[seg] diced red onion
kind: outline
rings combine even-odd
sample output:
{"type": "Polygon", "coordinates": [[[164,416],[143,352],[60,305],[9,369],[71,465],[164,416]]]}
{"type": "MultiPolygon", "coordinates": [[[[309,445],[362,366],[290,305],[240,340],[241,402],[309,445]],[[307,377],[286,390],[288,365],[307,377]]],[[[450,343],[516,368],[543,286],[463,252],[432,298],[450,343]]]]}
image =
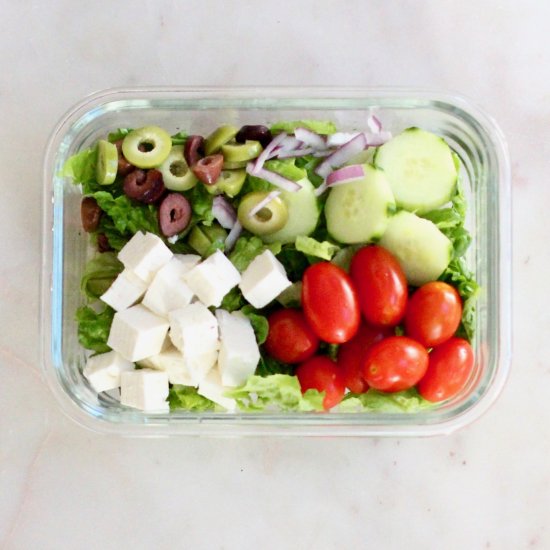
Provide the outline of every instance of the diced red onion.
{"type": "Polygon", "coordinates": [[[315,150],[310,147],[309,148],[297,149],[287,151],[283,150],[277,154],[277,157],[281,159],[284,158],[290,158],[304,156],[308,155],[313,154],[315,150]]]}
{"type": "Polygon", "coordinates": [[[331,187],[351,182],[355,180],[361,179],[365,176],[363,166],[360,164],[353,165],[345,166],[330,173],[326,180],[327,186],[331,187]]]}
{"type": "Polygon", "coordinates": [[[325,179],[333,169],[341,166],[354,156],[366,148],[367,142],[365,135],[362,132],[340,147],[325,159],[315,170],[315,172],[325,179]]]}
{"type": "Polygon", "coordinates": [[[370,114],[367,119],[367,125],[371,131],[372,132],[376,134],[381,132],[382,130],[382,124],[380,120],[374,114],[370,114]]]}
{"type": "Polygon", "coordinates": [[[252,172],[248,172],[256,176],[255,170],[261,170],[266,160],[271,159],[272,154],[284,141],[288,136],[285,132],[283,132],[275,137],[271,141],[257,158],[253,164],[252,162],[252,172]]]}
{"type": "Polygon", "coordinates": [[[303,147],[304,143],[298,139],[292,136],[288,136],[280,143],[280,147],[277,151],[277,156],[280,156],[281,151],[288,151],[298,149],[303,147]]]}
{"type": "Polygon", "coordinates": [[[392,138],[391,132],[387,131],[381,131],[377,133],[365,133],[366,138],[368,146],[376,147],[382,145],[392,138]]]}
{"type": "Polygon", "coordinates": [[[326,143],[324,138],[320,135],[309,129],[300,127],[295,129],[294,134],[296,138],[313,149],[320,150],[326,149],[326,143]]]}
{"type": "Polygon", "coordinates": [[[225,240],[225,251],[226,253],[232,250],[237,240],[240,236],[243,230],[243,228],[239,221],[237,220],[227,236],[225,240]]]}
{"type": "Polygon", "coordinates": [[[321,158],[329,156],[334,151],[330,150],[325,150],[323,151],[315,151],[313,154],[314,158],[315,157],[321,158]]]}
{"type": "Polygon", "coordinates": [[[247,173],[265,180],[277,187],[290,192],[300,191],[301,187],[299,184],[272,171],[261,168],[260,170],[256,170],[253,163],[248,163],[246,169],[247,173]]]}
{"type": "Polygon", "coordinates": [[[327,140],[326,144],[330,147],[338,147],[348,142],[360,134],[360,132],[353,132],[355,133],[347,132],[337,132],[328,136],[327,135],[327,140]]]}
{"type": "Polygon", "coordinates": [[[318,197],[324,193],[328,188],[328,185],[326,179],[319,187],[315,189],[314,194],[317,198],[318,197]]]}
{"type": "Polygon", "coordinates": [[[218,194],[213,200],[212,213],[214,217],[220,224],[223,228],[228,229],[232,229],[235,224],[237,217],[236,213],[232,205],[222,196],[218,194]]]}
{"type": "Polygon", "coordinates": [[[248,217],[251,218],[259,212],[263,208],[269,204],[270,202],[281,194],[282,191],[276,190],[270,192],[264,199],[259,202],[252,208],[248,214],[248,217]]]}

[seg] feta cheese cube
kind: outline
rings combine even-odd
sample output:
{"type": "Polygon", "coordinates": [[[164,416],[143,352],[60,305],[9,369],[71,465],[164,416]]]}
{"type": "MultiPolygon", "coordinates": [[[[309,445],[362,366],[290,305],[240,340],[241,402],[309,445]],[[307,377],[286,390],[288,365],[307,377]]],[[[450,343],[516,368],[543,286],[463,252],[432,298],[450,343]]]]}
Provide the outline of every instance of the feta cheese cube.
{"type": "Polygon", "coordinates": [[[163,350],[158,354],[149,357],[139,362],[140,366],[146,367],[152,369],[164,371],[168,374],[168,379],[171,384],[180,384],[188,386],[195,385],[193,379],[187,369],[182,352],[170,344],[168,348],[163,350]]]}
{"type": "Polygon", "coordinates": [[[146,283],[150,283],[158,270],[170,261],[173,255],[171,251],[158,236],[152,233],[143,233],[138,231],[119,252],[118,257],[125,267],[131,270],[146,283]]]}
{"type": "Polygon", "coordinates": [[[109,288],[100,298],[104,302],[117,311],[128,308],[142,298],[147,289],[147,285],[142,279],[137,276],[129,269],[124,269],[113,282],[109,288]]]}
{"type": "Polygon", "coordinates": [[[174,257],[178,259],[180,263],[184,265],[187,271],[188,271],[197,265],[201,262],[201,258],[199,255],[191,254],[174,254],[174,257]]]}
{"type": "Polygon", "coordinates": [[[256,308],[263,308],[279,295],[279,294],[293,283],[287,278],[285,268],[276,258],[270,250],[266,250],[252,261],[242,275],[241,282],[239,286],[245,299],[256,308]]]}
{"type": "Polygon", "coordinates": [[[227,388],[223,386],[219,370],[216,368],[213,368],[200,383],[197,392],[202,395],[231,412],[236,409],[236,401],[223,395],[227,388]]]}
{"type": "Polygon", "coordinates": [[[190,288],[183,279],[183,275],[189,271],[190,267],[186,263],[181,261],[176,255],[156,273],[144,297],[142,304],[158,315],[167,317],[169,312],[189,304],[194,295],[190,288]]]}
{"type": "Polygon", "coordinates": [[[166,372],[144,369],[123,372],[121,376],[121,394],[120,398],[121,404],[145,411],[165,411],[169,410],[169,405],[166,400],[169,393],[169,387],[168,376],[166,372]]]}
{"type": "Polygon", "coordinates": [[[225,295],[240,282],[241,278],[239,272],[222,252],[218,250],[194,268],[184,275],[184,279],[195,294],[204,305],[219,307],[225,295]]]}
{"type": "Polygon", "coordinates": [[[115,313],[108,338],[107,345],[127,359],[134,362],[159,353],[162,349],[169,326],[168,322],[163,318],[156,315],[140,304],[115,313]]]}
{"type": "Polygon", "coordinates": [[[220,347],[218,359],[218,367],[221,375],[221,379],[224,386],[238,386],[244,383],[255,371],[260,358],[260,354],[254,331],[249,319],[238,312],[230,313],[222,309],[215,311],[219,326],[220,340],[220,347]]]}
{"type": "Polygon", "coordinates": [[[193,381],[193,385],[197,385],[215,364],[217,360],[219,344],[218,335],[218,324],[215,316],[201,302],[197,302],[169,313],[170,330],[169,335],[174,345],[182,352],[186,368],[193,381]]]}
{"type": "Polygon", "coordinates": [[[120,384],[121,373],[125,371],[133,370],[134,366],[133,362],[129,361],[113,350],[109,352],[92,356],[88,359],[85,367],[83,373],[92,386],[98,393],[118,388],[120,384]]]}

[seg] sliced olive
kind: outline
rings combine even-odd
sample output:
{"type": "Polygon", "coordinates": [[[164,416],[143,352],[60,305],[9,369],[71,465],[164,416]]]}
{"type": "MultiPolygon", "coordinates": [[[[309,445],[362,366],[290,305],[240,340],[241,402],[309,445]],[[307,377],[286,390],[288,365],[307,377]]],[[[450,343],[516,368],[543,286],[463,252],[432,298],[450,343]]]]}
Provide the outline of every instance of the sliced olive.
{"type": "Polygon", "coordinates": [[[216,183],[221,173],[223,165],[223,157],[220,153],[219,154],[211,155],[199,160],[192,168],[192,170],[196,177],[202,182],[207,185],[212,185],[216,183]]]}
{"type": "Polygon", "coordinates": [[[192,135],[187,138],[184,147],[184,156],[187,163],[190,167],[194,166],[204,155],[204,138],[199,135],[192,135]]]}
{"type": "Polygon", "coordinates": [[[125,136],[122,143],[122,151],[126,159],[132,164],[140,168],[152,168],[161,165],[169,154],[172,146],[171,137],[166,131],[159,127],[155,126],[147,126],[132,131],[125,136]]]}
{"type": "Polygon", "coordinates": [[[243,143],[248,140],[252,140],[259,141],[264,149],[272,140],[272,135],[270,131],[266,126],[260,125],[243,125],[235,137],[235,141],[238,143],[243,143]]]}
{"type": "Polygon", "coordinates": [[[113,249],[110,244],[107,235],[104,233],[101,233],[97,234],[97,244],[98,250],[101,254],[102,253],[114,250],[113,249]]]}
{"type": "Polygon", "coordinates": [[[136,168],[132,164],[127,161],[122,152],[122,139],[121,139],[117,141],[116,140],[115,145],[117,149],[118,156],[118,160],[117,175],[120,177],[124,177],[134,170],[136,168]]]}
{"type": "Polygon", "coordinates": [[[223,125],[218,128],[205,139],[204,147],[205,155],[210,155],[219,152],[222,146],[232,140],[238,132],[238,128],[231,125],[223,125]]]}
{"type": "Polygon", "coordinates": [[[215,195],[224,193],[233,199],[241,190],[246,178],[246,172],[243,168],[238,170],[222,170],[216,183],[213,185],[205,186],[208,192],[215,195]]]}
{"type": "Polygon", "coordinates": [[[164,194],[165,188],[163,183],[162,174],[157,170],[152,169],[147,171],[136,169],[125,177],[123,185],[123,190],[126,195],[131,198],[147,204],[151,204],[157,201],[164,194]]]}
{"type": "Polygon", "coordinates": [[[88,232],[92,232],[96,230],[99,224],[100,219],[102,211],[97,202],[95,198],[91,197],[84,197],[81,203],[81,218],[82,224],[84,231],[88,232]]]}
{"type": "Polygon", "coordinates": [[[213,224],[212,226],[196,225],[191,231],[188,238],[188,244],[203,257],[205,257],[216,250],[211,245],[216,242],[223,243],[227,237],[227,233],[219,224],[213,224]]]}
{"type": "Polygon", "coordinates": [[[242,226],[253,234],[260,235],[266,235],[279,230],[285,225],[288,219],[288,210],[286,204],[278,197],[274,198],[262,207],[256,213],[251,216],[250,213],[263,201],[267,198],[269,192],[251,192],[243,197],[238,208],[238,218],[242,226]]]}
{"type": "Polygon", "coordinates": [[[259,141],[246,141],[244,144],[228,143],[221,147],[221,151],[224,157],[224,162],[242,162],[249,161],[258,157],[262,150],[262,147],[259,141]]]}
{"type": "Polygon", "coordinates": [[[108,185],[113,183],[116,178],[118,166],[118,154],[116,145],[105,140],[99,140],[97,152],[96,173],[97,182],[101,185],[108,185]]]}
{"type": "Polygon", "coordinates": [[[158,168],[162,175],[164,185],[167,189],[177,191],[184,191],[190,189],[195,186],[197,182],[197,178],[190,169],[184,157],[184,148],[182,144],[173,146],[167,158],[158,168]]]}
{"type": "Polygon", "coordinates": [[[248,163],[248,161],[235,162],[228,162],[224,161],[223,164],[223,169],[226,170],[235,170],[245,168],[248,163]]]}
{"type": "Polygon", "coordinates": [[[191,219],[192,212],[190,203],[184,196],[178,193],[168,193],[161,203],[158,212],[159,224],[162,234],[168,237],[174,236],[182,231],[188,226],[191,219]]]}

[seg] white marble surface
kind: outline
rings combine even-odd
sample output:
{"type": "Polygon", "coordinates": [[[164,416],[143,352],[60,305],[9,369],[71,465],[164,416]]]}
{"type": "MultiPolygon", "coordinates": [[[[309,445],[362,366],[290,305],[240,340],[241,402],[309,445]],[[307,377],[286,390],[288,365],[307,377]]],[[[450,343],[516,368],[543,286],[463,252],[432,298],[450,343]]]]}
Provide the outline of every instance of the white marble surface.
{"type": "Polygon", "coordinates": [[[132,548],[136,549],[331,548],[507,549],[550,548],[550,303],[545,282],[550,268],[548,227],[550,135],[550,3],[543,1],[353,1],[303,0],[271,2],[245,1],[20,1],[0,0],[0,119],[2,183],[0,269],[0,548],[12,549],[132,548]],[[142,84],[275,84],[424,85],[461,92],[494,114],[508,138],[513,163],[514,217],[514,357],[512,374],[500,399],[479,421],[450,437],[427,439],[177,439],[134,440],[94,435],[64,418],[42,380],[38,347],[38,274],[40,267],[41,160],[48,134],[66,109],[85,95],[101,88],[142,84]]]}

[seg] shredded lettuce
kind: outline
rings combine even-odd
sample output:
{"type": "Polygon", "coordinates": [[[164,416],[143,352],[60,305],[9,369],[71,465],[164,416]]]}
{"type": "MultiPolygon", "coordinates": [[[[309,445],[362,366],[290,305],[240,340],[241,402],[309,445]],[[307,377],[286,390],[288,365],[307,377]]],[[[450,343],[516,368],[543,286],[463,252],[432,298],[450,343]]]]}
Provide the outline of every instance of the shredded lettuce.
{"type": "Polygon", "coordinates": [[[258,345],[262,344],[266,341],[269,329],[269,325],[266,317],[258,312],[252,305],[246,305],[239,311],[248,318],[254,330],[256,338],[258,345]]]}
{"type": "Polygon", "coordinates": [[[346,395],[341,403],[335,408],[335,412],[373,412],[396,413],[411,413],[432,407],[433,404],[422,398],[414,388],[396,393],[385,393],[371,388],[366,392],[362,394],[354,394],[350,393],[346,395]]]}
{"type": "Polygon", "coordinates": [[[265,162],[264,167],[265,169],[276,173],[290,180],[297,182],[307,177],[307,172],[303,169],[295,166],[295,159],[289,159],[281,160],[273,159],[265,162]]]}
{"type": "Polygon", "coordinates": [[[307,255],[313,256],[325,260],[330,261],[334,255],[340,248],[336,245],[327,241],[320,242],[313,238],[305,236],[298,236],[295,241],[295,246],[297,250],[307,255]]]}
{"type": "Polygon", "coordinates": [[[271,356],[265,353],[262,353],[260,359],[260,360],[255,372],[255,375],[264,377],[269,376],[275,374],[284,374],[289,375],[293,374],[294,368],[290,365],[277,360],[271,356]]]}
{"type": "Polygon", "coordinates": [[[285,411],[319,411],[323,410],[324,393],[316,390],[307,390],[303,395],[297,377],[284,374],[273,374],[264,377],[255,375],[250,377],[243,386],[225,391],[225,395],[236,400],[239,408],[244,411],[280,410],[285,411]]]}
{"type": "Polygon", "coordinates": [[[170,410],[182,410],[198,412],[209,411],[214,410],[216,407],[215,403],[198,393],[197,389],[193,387],[181,385],[173,385],[169,391],[168,399],[170,410]]]}
{"type": "Polygon", "coordinates": [[[97,183],[96,182],[97,147],[87,149],[83,150],[67,159],[61,171],[61,176],[72,179],[74,184],[92,185],[97,183]]]}
{"type": "Polygon", "coordinates": [[[107,344],[110,329],[114,315],[114,310],[107,306],[102,310],[98,312],[88,306],[83,306],[77,309],[76,315],[76,319],[78,323],[78,338],[81,345],[85,348],[100,353],[109,352],[110,348],[107,344]]]}
{"type": "Polygon", "coordinates": [[[113,143],[122,139],[129,133],[133,130],[129,128],[118,128],[118,129],[114,131],[109,133],[107,138],[109,142],[113,143]]]}
{"type": "Polygon", "coordinates": [[[266,250],[270,250],[274,255],[278,255],[281,250],[281,244],[277,242],[269,244],[265,244],[259,237],[253,236],[249,237],[245,236],[241,236],[237,241],[233,250],[229,255],[229,258],[235,267],[241,272],[243,272],[247,268],[254,258],[266,250]]]}
{"type": "Polygon", "coordinates": [[[186,142],[188,135],[188,134],[182,131],[179,132],[171,136],[172,144],[173,145],[182,145],[186,142]]]}
{"type": "Polygon", "coordinates": [[[122,271],[123,267],[122,263],[118,260],[116,254],[109,252],[105,252],[90,260],[86,265],[84,273],[81,282],[81,291],[91,300],[97,299],[109,288],[116,277],[122,271]]]}
{"type": "Polygon", "coordinates": [[[319,134],[325,135],[334,134],[337,130],[335,124],[331,121],[316,120],[304,119],[305,120],[285,121],[277,122],[272,125],[270,129],[272,133],[284,132],[293,133],[296,128],[306,128],[319,134]]]}
{"type": "Polygon", "coordinates": [[[186,195],[191,204],[193,215],[194,213],[195,222],[201,221],[206,226],[212,225],[214,218],[212,211],[213,199],[213,195],[209,194],[204,185],[195,185],[186,195]]]}

